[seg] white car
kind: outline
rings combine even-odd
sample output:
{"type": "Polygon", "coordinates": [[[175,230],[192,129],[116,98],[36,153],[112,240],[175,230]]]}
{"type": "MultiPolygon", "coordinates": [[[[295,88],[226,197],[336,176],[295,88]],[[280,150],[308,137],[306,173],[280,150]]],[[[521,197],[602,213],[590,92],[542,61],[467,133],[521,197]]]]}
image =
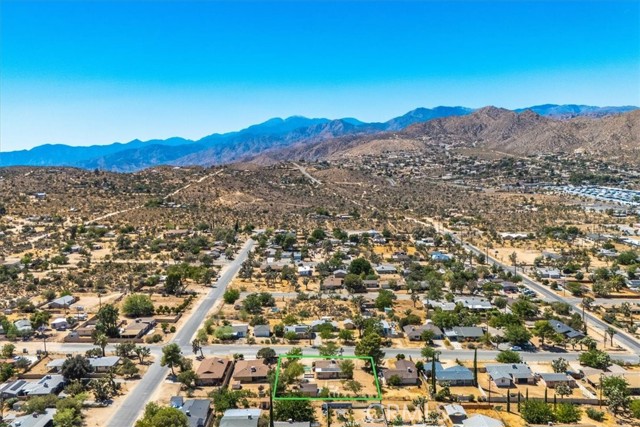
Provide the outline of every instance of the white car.
{"type": "Polygon", "coordinates": [[[511,351],[522,351],[522,348],[519,346],[512,346],[508,349],[511,351]]]}

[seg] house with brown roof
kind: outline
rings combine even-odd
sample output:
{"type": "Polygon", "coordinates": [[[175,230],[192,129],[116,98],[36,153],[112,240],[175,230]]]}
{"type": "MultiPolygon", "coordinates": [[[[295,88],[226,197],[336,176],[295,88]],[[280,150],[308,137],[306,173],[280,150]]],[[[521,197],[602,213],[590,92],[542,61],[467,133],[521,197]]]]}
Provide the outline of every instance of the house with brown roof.
{"type": "Polygon", "coordinates": [[[199,386],[221,386],[225,384],[231,371],[232,364],[230,360],[216,357],[208,358],[203,360],[198,368],[196,373],[198,377],[195,383],[199,386]]]}
{"type": "Polygon", "coordinates": [[[321,290],[334,290],[343,288],[343,280],[339,278],[335,277],[329,277],[325,279],[325,280],[321,282],[321,287],[320,285],[321,290]]]}
{"type": "Polygon", "coordinates": [[[241,383],[245,383],[266,382],[269,369],[262,359],[255,360],[240,360],[236,362],[233,375],[233,379],[241,383]]]}
{"type": "Polygon", "coordinates": [[[399,378],[401,382],[401,385],[414,385],[418,383],[418,372],[415,363],[411,361],[402,359],[396,361],[394,369],[387,369],[383,371],[383,376],[387,384],[391,378],[395,376],[399,378]]]}

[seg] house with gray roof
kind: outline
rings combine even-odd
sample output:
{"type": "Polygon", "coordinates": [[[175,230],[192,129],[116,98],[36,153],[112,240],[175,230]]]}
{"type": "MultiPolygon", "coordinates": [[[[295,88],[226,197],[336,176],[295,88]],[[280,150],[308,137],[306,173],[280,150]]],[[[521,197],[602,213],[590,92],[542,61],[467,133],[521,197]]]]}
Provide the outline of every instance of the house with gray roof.
{"type": "Polygon", "coordinates": [[[572,339],[570,338],[581,339],[586,335],[584,333],[573,328],[555,319],[552,319],[548,321],[550,325],[556,333],[563,335],[567,338],[572,339]]]}
{"type": "Polygon", "coordinates": [[[310,427],[312,422],[308,421],[300,422],[290,421],[275,421],[273,424],[274,427],[310,427]]]}
{"type": "Polygon", "coordinates": [[[453,425],[461,424],[463,420],[467,418],[467,414],[465,410],[461,405],[457,404],[449,404],[444,406],[444,410],[447,416],[451,421],[453,425]]]}
{"type": "Polygon", "coordinates": [[[546,387],[554,389],[559,385],[563,384],[569,386],[570,388],[574,388],[579,387],[575,379],[565,373],[537,373],[536,377],[541,380],[546,387]]]}
{"type": "Polygon", "coordinates": [[[71,305],[76,301],[75,297],[71,295],[66,295],[55,299],[48,303],[48,307],[52,309],[63,309],[67,308],[71,305]]]}
{"type": "Polygon", "coordinates": [[[391,274],[395,274],[398,272],[397,271],[396,267],[390,264],[382,264],[374,267],[375,272],[379,275],[391,274]]]}
{"type": "Polygon", "coordinates": [[[261,414],[261,410],[256,408],[249,408],[247,409],[229,409],[225,411],[223,416],[220,421],[219,427],[257,427],[259,419],[261,414]]]}
{"type": "MultiPolygon", "coordinates": [[[[451,386],[472,386],[474,383],[474,379],[473,372],[464,366],[456,365],[446,368],[439,362],[435,362],[435,370],[436,382],[439,384],[448,384],[451,386]]],[[[431,374],[431,364],[426,363],[424,367],[424,373],[423,373],[426,382],[431,374]]]]}
{"type": "Polygon", "coordinates": [[[181,396],[173,396],[170,400],[170,406],[179,410],[187,416],[189,421],[189,427],[207,427],[210,425],[212,412],[210,406],[211,401],[208,399],[185,399],[181,396]]]}
{"type": "Polygon", "coordinates": [[[254,328],[253,332],[255,337],[258,338],[267,338],[271,336],[271,332],[270,325],[266,324],[268,325],[255,325],[254,328]]]}
{"type": "Polygon", "coordinates": [[[27,319],[25,319],[15,320],[14,324],[19,334],[29,334],[33,332],[33,330],[31,322],[27,319]]]}
{"type": "Polygon", "coordinates": [[[459,342],[468,341],[476,341],[483,337],[485,333],[484,329],[480,327],[454,327],[451,329],[445,330],[445,336],[451,340],[454,340],[459,342]]]}
{"type": "Polygon", "coordinates": [[[5,398],[12,398],[24,396],[41,396],[51,394],[57,394],[63,389],[65,381],[63,375],[46,375],[38,380],[28,380],[20,379],[0,385],[0,394],[5,398]]]}
{"type": "Polygon", "coordinates": [[[535,377],[527,364],[521,363],[515,363],[513,364],[490,364],[486,365],[486,370],[489,375],[490,380],[494,382],[497,387],[510,387],[519,384],[528,384],[532,385],[536,382],[535,377]]]}
{"type": "Polygon", "coordinates": [[[35,413],[14,418],[13,420],[6,420],[9,427],[53,427],[53,418],[57,411],[57,409],[53,408],[46,408],[44,413],[35,413]]]}
{"type": "MultiPolygon", "coordinates": [[[[96,373],[104,373],[117,366],[121,358],[117,356],[107,356],[105,357],[95,357],[87,358],[90,364],[96,373]]],[[[64,358],[58,358],[50,361],[47,365],[50,371],[55,372],[60,372],[63,364],[68,359],[64,358]]]]}
{"type": "Polygon", "coordinates": [[[428,330],[433,332],[433,339],[440,339],[443,337],[443,333],[441,329],[437,326],[432,323],[427,323],[423,325],[404,325],[403,329],[405,336],[411,341],[422,341],[422,334],[428,330]]]}
{"type": "Polygon", "coordinates": [[[462,423],[463,427],[504,427],[504,423],[500,420],[480,414],[477,414],[463,420],[462,423]]]}
{"type": "Polygon", "coordinates": [[[247,337],[248,333],[249,325],[247,324],[232,324],[231,327],[233,331],[233,334],[234,338],[243,338],[247,337]]]}
{"type": "Polygon", "coordinates": [[[563,276],[559,269],[552,268],[548,268],[544,267],[546,268],[538,268],[536,269],[536,273],[541,277],[539,278],[555,279],[559,279],[563,276]]]}
{"type": "Polygon", "coordinates": [[[284,333],[294,332],[298,337],[299,338],[305,338],[309,337],[311,333],[311,329],[309,325],[301,324],[297,325],[286,325],[284,329],[284,333]]]}

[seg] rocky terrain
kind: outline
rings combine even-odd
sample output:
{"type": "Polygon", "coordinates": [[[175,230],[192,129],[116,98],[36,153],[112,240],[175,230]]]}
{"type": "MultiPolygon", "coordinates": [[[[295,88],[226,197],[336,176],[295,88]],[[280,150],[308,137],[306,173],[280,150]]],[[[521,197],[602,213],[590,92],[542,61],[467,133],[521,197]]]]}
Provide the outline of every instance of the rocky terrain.
{"type": "Polygon", "coordinates": [[[375,155],[386,152],[419,151],[429,151],[441,146],[448,149],[477,148],[484,151],[523,156],[556,153],[580,154],[636,162],[640,159],[640,112],[636,111],[598,118],[580,117],[564,120],[546,117],[529,110],[519,113],[494,107],[485,107],[465,116],[441,118],[411,125],[403,131],[364,136],[348,136],[311,144],[298,144],[287,149],[267,152],[253,160],[259,163],[266,163],[287,159],[302,159],[311,160],[334,159],[346,156],[375,155]]]}
{"type": "MultiPolygon", "coordinates": [[[[569,150],[582,150],[588,153],[600,155],[605,152],[598,147],[615,147],[623,157],[637,159],[637,110],[633,107],[597,107],[570,105],[543,105],[514,111],[490,107],[475,110],[463,107],[419,108],[382,123],[366,123],[353,118],[336,119],[295,117],[272,119],[236,132],[209,135],[196,141],[176,137],[164,140],[140,141],[83,147],[47,144],[28,150],[0,153],[0,166],[26,165],[31,166],[69,166],[118,172],[132,172],[159,165],[194,166],[208,166],[224,164],[250,159],[263,164],[286,159],[322,159],[345,155],[349,156],[384,152],[428,149],[434,144],[444,144],[448,146],[474,146],[521,155],[569,150]]],[[[609,151],[604,154],[618,156],[618,151],[609,151]]]]}

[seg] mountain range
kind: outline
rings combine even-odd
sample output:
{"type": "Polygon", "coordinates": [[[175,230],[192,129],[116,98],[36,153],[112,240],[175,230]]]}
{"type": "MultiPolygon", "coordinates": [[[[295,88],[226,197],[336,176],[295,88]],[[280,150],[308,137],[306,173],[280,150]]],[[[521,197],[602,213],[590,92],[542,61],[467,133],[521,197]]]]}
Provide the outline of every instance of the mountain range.
{"type": "MultiPolygon", "coordinates": [[[[579,105],[561,105],[548,104],[511,111],[488,106],[479,110],[463,107],[419,108],[382,123],[366,123],[354,118],[330,119],[295,116],[284,119],[275,118],[236,132],[209,135],[196,141],[177,137],[161,140],[140,141],[136,139],[127,143],[76,147],[60,144],[46,144],[27,150],[0,153],[0,166],[70,166],[91,169],[96,168],[120,172],[131,172],[162,164],[183,166],[194,165],[208,166],[254,158],[260,161],[293,158],[321,158],[341,150],[348,150],[377,141],[378,150],[386,149],[390,138],[401,139],[411,146],[417,141],[432,140],[443,142],[476,143],[480,140],[521,154],[538,148],[553,151],[560,147],[577,149],[586,144],[591,151],[600,139],[626,141],[634,138],[611,128],[628,126],[627,115],[640,111],[635,107],[598,107],[579,105]],[[619,137],[613,138],[611,131],[619,137]]],[[[634,118],[636,126],[631,128],[632,133],[637,130],[637,113],[634,118]]]]}
{"type": "Polygon", "coordinates": [[[370,155],[404,151],[426,152],[438,147],[457,149],[463,148],[521,156],[543,154],[576,153],[610,160],[617,159],[640,164],[640,110],[636,109],[622,114],[608,115],[595,118],[579,116],[564,120],[543,116],[528,108],[520,113],[496,107],[484,107],[464,116],[453,116],[416,123],[398,132],[385,132],[373,135],[351,135],[308,144],[296,144],[284,149],[267,151],[251,160],[257,163],[267,164],[290,159],[319,160],[343,159],[351,156],[370,155]]]}

